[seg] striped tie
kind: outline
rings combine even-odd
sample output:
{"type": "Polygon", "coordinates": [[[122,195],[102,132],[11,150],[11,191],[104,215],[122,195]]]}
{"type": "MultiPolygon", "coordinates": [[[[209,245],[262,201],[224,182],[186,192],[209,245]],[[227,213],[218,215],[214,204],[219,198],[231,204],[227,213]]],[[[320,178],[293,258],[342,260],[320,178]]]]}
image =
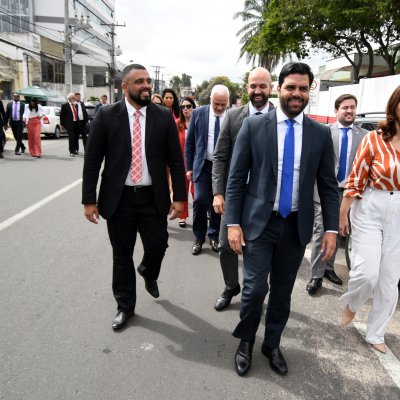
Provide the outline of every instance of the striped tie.
{"type": "Polygon", "coordinates": [[[141,181],[142,177],[142,147],[141,132],[141,128],[139,118],[142,114],[138,109],[134,115],[133,133],[132,144],[132,157],[131,174],[131,178],[134,183],[137,184],[141,181]]]}

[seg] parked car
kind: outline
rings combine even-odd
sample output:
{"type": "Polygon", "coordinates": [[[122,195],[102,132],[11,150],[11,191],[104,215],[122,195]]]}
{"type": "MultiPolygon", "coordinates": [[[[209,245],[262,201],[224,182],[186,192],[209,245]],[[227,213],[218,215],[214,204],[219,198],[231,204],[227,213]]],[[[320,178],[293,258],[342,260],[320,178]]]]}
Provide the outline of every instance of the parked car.
{"type": "MultiPolygon", "coordinates": [[[[68,133],[65,129],[61,129],[60,120],[60,107],[54,106],[43,106],[45,114],[42,119],[42,125],[41,130],[42,134],[48,137],[51,136],[57,139],[64,134],[68,135],[68,133]]],[[[27,129],[25,125],[24,130],[24,137],[27,138],[27,129]]]]}
{"type": "Polygon", "coordinates": [[[385,119],[387,115],[383,112],[365,112],[367,113],[363,113],[357,114],[354,124],[368,131],[372,131],[376,129],[379,122],[380,121],[385,119]]]}

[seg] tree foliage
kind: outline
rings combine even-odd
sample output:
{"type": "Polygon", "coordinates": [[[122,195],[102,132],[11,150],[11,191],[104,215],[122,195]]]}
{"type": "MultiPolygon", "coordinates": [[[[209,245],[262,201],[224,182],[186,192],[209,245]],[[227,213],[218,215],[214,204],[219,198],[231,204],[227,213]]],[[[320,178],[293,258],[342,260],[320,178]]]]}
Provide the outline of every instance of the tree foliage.
{"type": "Polygon", "coordinates": [[[229,90],[230,94],[230,98],[229,100],[230,104],[235,104],[237,100],[240,96],[240,85],[231,81],[228,77],[222,76],[217,76],[210,79],[210,81],[203,81],[201,85],[196,88],[196,96],[200,105],[205,105],[210,103],[210,96],[212,88],[217,84],[221,84],[227,86],[229,90]]]}
{"type": "Polygon", "coordinates": [[[250,31],[247,24],[238,32],[247,32],[248,36],[241,38],[247,42],[242,49],[249,54],[261,56],[265,54],[281,55],[294,54],[299,58],[307,57],[313,52],[324,52],[334,57],[346,57],[353,69],[354,80],[358,82],[361,65],[367,61],[369,67],[366,76],[371,77],[373,69],[374,55],[381,55],[387,63],[390,74],[395,74],[395,66],[399,64],[400,40],[400,9],[398,0],[354,0],[350,2],[343,0],[328,1],[324,0],[298,0],[291,2],[284,0],[259,1],[254,0],[245,2],[244,16],[248,7],[263,4],[262,25],[250,31]],[[358,57],[351,57],[354,52],[358,57]]]}

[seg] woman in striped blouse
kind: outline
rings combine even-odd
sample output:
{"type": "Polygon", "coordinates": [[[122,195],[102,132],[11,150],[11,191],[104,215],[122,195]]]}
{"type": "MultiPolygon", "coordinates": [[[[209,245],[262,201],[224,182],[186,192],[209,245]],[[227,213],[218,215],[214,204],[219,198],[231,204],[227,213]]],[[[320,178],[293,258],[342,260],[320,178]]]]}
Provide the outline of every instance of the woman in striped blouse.
{"type": "Polygon", "coordinates": [[[386,110],[386,120],[379,123],[377,130],[368,133],[361,142],[356,155],[351,172],[346,182],[343,200],[340,211],[339,231],[343,235],[349,232],[348,212],[351,206],[350,215],[352,234],[351,270],[347,293],[340,298],[347,305],[343,311],[342,326],[350,323],[354,318],[356,313],[369,298],[373,297],[373,305],[369,314],[366,341],[374,348],[382,353],[386,352],[384,337],[386,327],[395,310],[398,296],[398,284],[400,277],[400,115],[400,85],[390,97],[386,110]]]}

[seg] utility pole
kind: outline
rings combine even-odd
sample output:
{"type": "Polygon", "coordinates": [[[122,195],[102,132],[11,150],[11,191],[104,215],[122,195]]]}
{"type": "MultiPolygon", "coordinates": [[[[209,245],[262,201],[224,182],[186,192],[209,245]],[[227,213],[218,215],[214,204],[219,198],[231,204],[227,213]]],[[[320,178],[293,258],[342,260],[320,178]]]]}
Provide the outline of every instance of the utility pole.
{"type": "Polygon", "coordinates": [[[154,91],[155,93],[159,93],[160,87],[160,79],[159,81],[160,75],[160,69],[162,68],[166,68],[163,66],[154,66],[152,65],[151,67],[155,68],[155,74],[154,91]]]}
{"type": "Polygon", "coordinates": [[[65,26],[64,30],[65,34],[65,48],[64,52],[65,56],[65,82],[67,89],[68,93],[72,91],[72,37],[69,16],[69,0],[64,0],[64,6],[65,26]]]}
{"type": "Polygon", "coordinates": [[[117,23],[115,24],[113,23],[109,24],[105,23],[101,23],[101,25],[105,25],[110,27],[111,31],[108,33],[111,37],[111,46],[110,53],[109,76],[109,94],[110,102],[113,103],[114,101],[115,80],[116,70],[115,56],[123,54],[119,48],[115,49],[115,27],[126,27],[125,23],[121,25],[117,23]]]}

